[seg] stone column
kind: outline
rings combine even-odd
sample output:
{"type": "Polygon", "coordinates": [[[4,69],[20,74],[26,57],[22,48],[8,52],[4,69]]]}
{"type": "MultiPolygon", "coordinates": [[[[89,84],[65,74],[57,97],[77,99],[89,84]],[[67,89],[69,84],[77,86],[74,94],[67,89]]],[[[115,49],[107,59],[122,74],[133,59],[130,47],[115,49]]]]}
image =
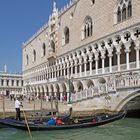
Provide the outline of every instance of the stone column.
{"type": "Polygon", "coordinates": [[[96,75],[98,74],[98,58],[96,58],[95,61],[95,63],[96,75]]]}
{"type": "MultiPolygon", "coordinates": [[[[9,82],[9,86],[12,86],[12,79],[10,79],[9,82]]],[[[1,85],[1,79],[0,81],[0,87],[1,85]]]]}
{"type": "Polygon", "coordinates": [[[112,72],[112,54],[108,55],[109,59],[109,71],[112,72]]]}
{"type": "Polygon", "coordinates": [[[136,68],[139,68],[139,64],[140,60],[139,62],[139,56],[140,54],[139,53],[140,49],[139,48],[135,48],[136,52],[136,68]]]}
{"type": "Polygon", "coordinates": [[[63,72],[62,63],[60,66],[60,76],[62,76],[62,70],[63,72]]]}
{"type": "Polygon", "coordinates": [[[65,77],[66,73],[66,67],[64,62],[63,65],[64,73],[63,73],[65,77]]]}
{"type": "Polygon", "coordinates": [[[128,49],[125,50],[126,54],[126,63],[127,69],[128,71],[130,67],[129,62],[129,54],[130,50],[128,49]]]}
{"type": "Polygon", "coordinates": [[[105,62],[105,57],[101,57],[102,61],[102,73],[104,73],[105,69],[104,70],[105,62]]]}
{"type": "Polygon", "coordinates": [[[71,63],[71,76],[73,76],[73,63],[71,63]]]}
{"type": "Polygon", "coordinates": [[[121,52],[116,52],[117,56],[117,61],[118,71],[120,71],[120,56],[121,52]]]}
{"type": "Polygon", "coordinates": [[[54,78],[56,78],[56,71],[57,71],[55,66],[54,69],[54,78]]]}
{"type": "Polygon", "coordinates": [[[63,93],[61,91],[60,96],[60,102],[63,102],[63,93]]]}
{"type": "Polygon", "coordinates": [[[59,65],[57,65],[57,77],[59,77],[59,65]]]}
{"type": "Polygon", "coordinates": [[[92,75],[92,60],[89,60],[90,64],[90,75],[92,75]]]}
{"type": "Polygon", "coordinates": [[[98,63],[99,57],[98,59],[99,55],[99,54],[94,47],[93,45],[92,47],[94,55],[95,59],[94,57],[95,63],[96,76],[98,73],[98,63]]]}
{"type": "Polygon", "coordinates": [[[75,72],[74,77],[77,77],[77,56],[76,58],[75,54],[73,54],[73,64],[75,65],[73,65],[75,68],[75,72]]]}
{"type": "Polygon", "coordinates": [[[129,49],[131,45],[132,40],[129,34],[124,34],[126,35],[120,37],[122,37],[122,42],[123,42],[125,46],[126,60],[126,68],[128,71],[130,67],[129,62],[129,55],[130,49],[129,49]]]}
{"type": "Polygon", "coordinates": [[[83,51],[82,54],[84,61],[84,71],[85,75],[84,73],[85,77],[87,74],[86,75],[87,70],[86,72],[87,68],[87,56],[83,51]]]}
{"type": "Polygon", "coordinates": [[[88,60],[90,64],[90,75],[92,75],[92,63],[93,59],[92,61],[93,56],[93,52],[90,52],[88,49],[88,52],[89,60],[88,60]]]}
{"type": "Polygon", "coordinates": [[[78,63],[79,67],[80,78],[82,75],[82,57],[80,53],[81,52],[77,52],[77,57],[79,61],[79,65],[78,63]]]}
{"type": "Polygon", "coordinates": [[[79,63],[80,74],[80,78],[82,75],[82,62],[81,61],[83,60],[80,60],[79,63]]]}

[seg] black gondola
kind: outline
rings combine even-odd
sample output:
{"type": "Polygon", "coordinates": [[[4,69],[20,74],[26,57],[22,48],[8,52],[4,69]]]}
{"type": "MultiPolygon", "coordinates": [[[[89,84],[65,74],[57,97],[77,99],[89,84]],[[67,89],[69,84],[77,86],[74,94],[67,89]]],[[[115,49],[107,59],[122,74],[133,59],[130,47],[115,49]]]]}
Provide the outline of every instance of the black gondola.
{"type": "MultiPolygon", "coordinates": [[[[79,121],[75,121],[72,119],[67,123],[60,125],[49,125],[46,123],[37,123],[37,124],[32,121],[30,121],[28,122],[30,130],[33,131],[51,130],[60,130],[69,129],[80,128],[93,127],[102,125],[107,124],[111,122],[113,122],[120,119],[124,117],[126,113],[124,112],[120,112],[122,113],[118,113],[110,115],[101,115],[94,117],[79,119],[77,120],[79,121]]],[[[0,119],[0,124],[10,127],[11,127],[23,130],[27,130],[27,127],[24,121],[18,121],[14,119],[0,119]]]]}

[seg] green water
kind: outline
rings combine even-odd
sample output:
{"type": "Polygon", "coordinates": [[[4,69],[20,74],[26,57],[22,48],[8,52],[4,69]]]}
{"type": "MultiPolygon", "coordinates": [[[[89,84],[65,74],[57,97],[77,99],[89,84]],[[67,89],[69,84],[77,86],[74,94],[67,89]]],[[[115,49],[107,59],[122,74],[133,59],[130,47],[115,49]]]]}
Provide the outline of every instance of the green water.
{"type": "MultiPolygon", "coordinates": [[[[88,128],[77,129],[69,130],[49,131],[42,131],[32,132],[33,140],[140,140],[140,119],[125,118],[125,119],[120,120],[103,126],[88,128]]],[[[11,128],[0,128],[0,140],[30,140],[30,138],[27,132],[28,131],[24,131],[11,128]]]]}

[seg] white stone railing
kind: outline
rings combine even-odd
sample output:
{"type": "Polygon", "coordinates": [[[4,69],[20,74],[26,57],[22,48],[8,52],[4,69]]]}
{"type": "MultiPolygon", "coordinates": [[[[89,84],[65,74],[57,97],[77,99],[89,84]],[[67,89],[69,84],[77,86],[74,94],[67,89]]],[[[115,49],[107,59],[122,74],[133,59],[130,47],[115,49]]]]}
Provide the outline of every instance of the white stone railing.
{"type": "Polygon", "coordinates": [[[78,92],[74,94],[70,95],[72,96],[72,101],[75,102],[87,99],[92,98],[96,96],[97,96],[101,95],[99,93],[98,87],[94,87],[87,89],[80,92],[78,92]]]}
{"type": "Polygon", "coordinates": [[[140,74],[138,73],[130,74],[126,73],[128,74],[121,75],[117,75],[113,77],[111,77],[112,79],[103,84],[101,83],[97,85],[99,86],[92,87],[88,89],[84,90],[80,92],[78,92],[74,94],[72,94],[72,101],[75,102],[76,102],[89,99],[89,98],[93,98],[98,96],[99,97],[103,95],[108,94],[116,93],[116,91],[119,87],[120,88],[137,87],[140,86],[140,74]]]}
{"type": "Polygon", "coordinates": [[[134,86],[132,87],[136,86],[140,86],[140,76],[137,72],[137,74],[123,75],[121,77],[121,75],[115,79],[116,83],[116,88],[129,87],[130,87],[134,86]]]}

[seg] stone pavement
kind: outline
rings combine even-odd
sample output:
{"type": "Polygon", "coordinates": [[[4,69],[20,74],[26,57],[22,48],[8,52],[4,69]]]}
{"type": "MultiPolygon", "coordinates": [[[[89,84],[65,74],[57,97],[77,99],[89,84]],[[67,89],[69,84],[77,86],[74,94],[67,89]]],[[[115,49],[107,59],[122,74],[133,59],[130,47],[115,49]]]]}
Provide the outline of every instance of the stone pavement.
{"type": "MultiPolygon", "coordinates": [[[[87,115],[87,114],[89,115],[95,113],[95,114],[98,113],[102,112],[105,110],[96,109],[98,108],[94,109],[91,107],[87,107],[86,105],[80,106],[74,105],[74,104],[72,105],[73,109],[73,115],[87,115]]],[[[31,111],[31,112],[35,110],[37,111],[40,110],[41,106],[41,102],[40,100],[36,100],[34,103],[34,101],[30,101],[30,103],[26,100],[24,100],[23,102],[22,100],[23,108],[26,111],[31,111]]],[[[12,101],[7,98],[5,98],[4,103],[5,111],[7,114],[15,112],[15,102],[13,99],[12,101]]],[[[69,106],[65,103],[58,102],[60,103],[58,103],[59,113],[65,113],[69,112],[69,108],[72,106],[69,106]]],[[[42,107],[45,114],[45,111],[49,110],[50,112],[51,108],[51,102],[42,101],[42,107]]],[[[3,114],[3,101],[0,97],[0,114],[3,114]]],[[[53,109],[57,109],[55,107],[55,102],[53,102],[53,109]]],[[[22,108],[21,109],[22,111],[22,108]]]]}

